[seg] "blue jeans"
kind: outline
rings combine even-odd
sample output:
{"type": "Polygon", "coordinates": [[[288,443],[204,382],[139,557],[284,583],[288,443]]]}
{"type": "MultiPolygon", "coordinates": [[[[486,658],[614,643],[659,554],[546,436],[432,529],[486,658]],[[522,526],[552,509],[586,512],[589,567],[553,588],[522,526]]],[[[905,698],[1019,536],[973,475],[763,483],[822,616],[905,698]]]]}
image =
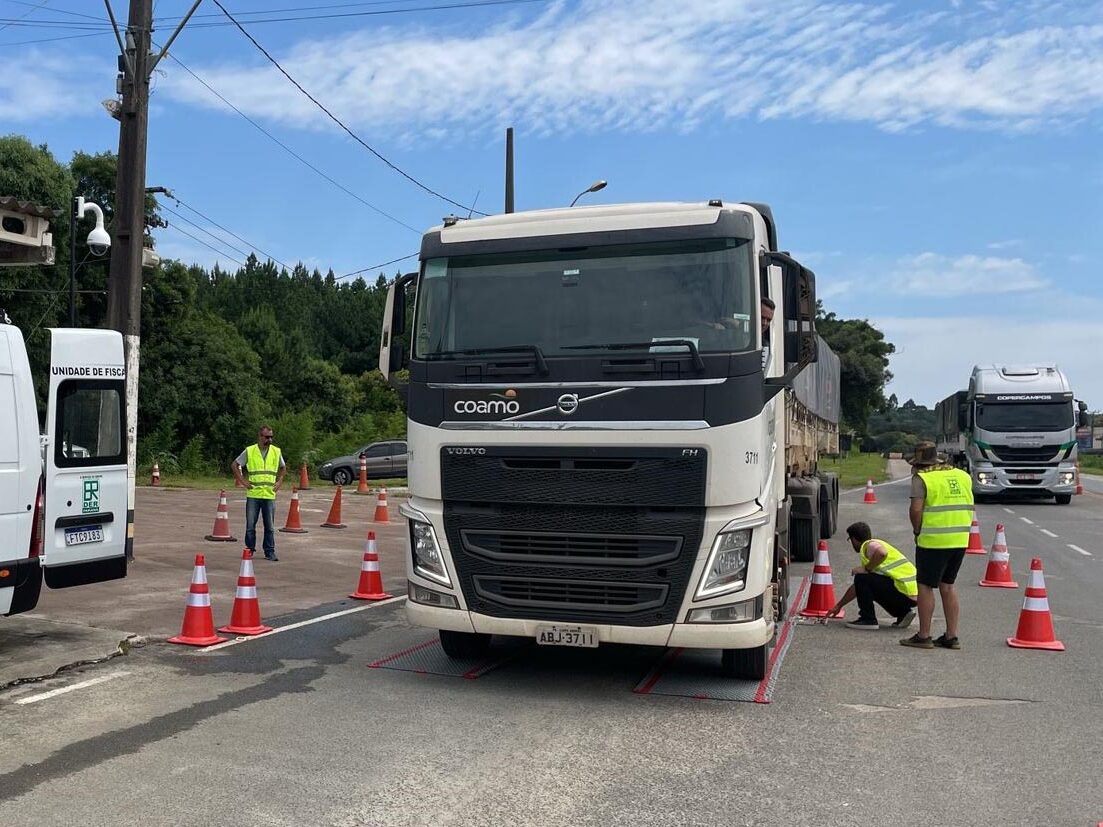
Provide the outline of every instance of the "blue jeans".
{"type": "Polygon", "coordinates": [[[254,554],[256,550],[256,527],[258,515],[263,516],[263,549],[266,557],[275,556],[274,516],[275,510],[275,499],[246,498],[246,521],[245,544],[254,554]]]}

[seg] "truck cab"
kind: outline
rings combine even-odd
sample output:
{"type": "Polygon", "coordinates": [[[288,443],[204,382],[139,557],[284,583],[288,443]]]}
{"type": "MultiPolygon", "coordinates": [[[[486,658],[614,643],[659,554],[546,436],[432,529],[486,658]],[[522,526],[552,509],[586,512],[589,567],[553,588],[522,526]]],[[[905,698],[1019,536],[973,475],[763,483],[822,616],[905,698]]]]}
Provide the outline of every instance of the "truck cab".
{"type": "Polygon", "coordinates": [[[37,605],[43,580],[50,588],[62,588],[124,577],[126,573],[125,541],[128,532],[125,421],[125,367],[121,335],[115,331],[52,329],[49,393],[43,430],[40,426],[33,381],[23,333],[0,312],[0,613],[4,616],[29,611],[37,605]]]}

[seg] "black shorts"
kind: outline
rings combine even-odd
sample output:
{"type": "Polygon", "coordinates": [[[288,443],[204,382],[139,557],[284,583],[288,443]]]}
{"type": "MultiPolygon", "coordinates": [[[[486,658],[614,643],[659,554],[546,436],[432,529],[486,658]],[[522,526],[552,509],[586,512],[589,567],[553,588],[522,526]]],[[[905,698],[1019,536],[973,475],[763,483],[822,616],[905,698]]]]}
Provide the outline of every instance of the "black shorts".
{"type": "Polygon", "coordinates": [[[954,584],[965,555],[965,549],[934,549],[916,548],[917,583],[935,589],[941,584],[954,584]]]}

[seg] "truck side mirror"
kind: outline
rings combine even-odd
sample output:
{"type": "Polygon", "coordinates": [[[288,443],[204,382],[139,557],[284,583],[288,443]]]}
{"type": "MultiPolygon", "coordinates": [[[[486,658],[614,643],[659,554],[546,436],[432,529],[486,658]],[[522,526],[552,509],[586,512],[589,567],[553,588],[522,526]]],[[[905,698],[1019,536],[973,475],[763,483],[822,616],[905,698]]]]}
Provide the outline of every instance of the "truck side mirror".
{"type": "Polygon", "coordinates": [[[417,273],[410,273],[399,277],[389,286],[385,301],[383,321],[381,331],[379,354],[379,369],[385,380],[389,380],[390,374],[404,367],[404,348],[395,340],[406,332],[406,311],[407,301],[406,286],[417,279],[417,273]]]}
{"type": "Polygon", "coordinates": [[[770,252],[763,255],[763,265],[768,266],[779,266],[782,271],[783,331],[786,368],[798,366],[802,368],[817,360],[818,352],[815,325],[816,302],[814,273],[784,252],[770,252]]]}
{"type": "Polygon", "coordinates": [[[1083,428],[1087,428],[1091,426],[1092,422],[1092,418],[1090,414],[1085,411],[1081,410],[1078,415],[1078,427],[1083,428]]]}

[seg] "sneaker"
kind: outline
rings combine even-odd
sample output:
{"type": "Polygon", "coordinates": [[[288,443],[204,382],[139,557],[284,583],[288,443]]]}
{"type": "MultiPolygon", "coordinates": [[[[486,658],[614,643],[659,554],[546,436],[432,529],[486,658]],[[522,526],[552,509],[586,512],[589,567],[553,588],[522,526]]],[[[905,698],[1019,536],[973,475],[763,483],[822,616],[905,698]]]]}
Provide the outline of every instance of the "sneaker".
{"type": "Polygon", "coordinates": [[[950,638],[943,634],[933,641],[938,647],[956,650],[960,650],[961,646],[958,638],[954,637],[950,638]]]}
{"type": "Polygon", "coordinates": [[[909,627],[915,619],[916,613],[914,609],[907,611],[904,615],[900,616],[892,625],[893,628],[901,629],[909,627]]]}
{"type": "Polygon", "coordinates": [[[279,558],[274,554],[270,555],[266,554],[264,558],[270,561],[277,562],[278,562],[279,558]]]}
{"type": "Polygon", "coordinates": [[[934,649],[934,643],[930,637],[923,638],[917,633],[911,637],[899,640],[901,645],[914,648],[927,649],[934,649]]]}
{"type": "Polygon", "coordinates": [[[856,620],[845,623],[848,628],[863,630],[877,630],[880,628],[876,619],[868,618],[859,618],[856,620]]]}

